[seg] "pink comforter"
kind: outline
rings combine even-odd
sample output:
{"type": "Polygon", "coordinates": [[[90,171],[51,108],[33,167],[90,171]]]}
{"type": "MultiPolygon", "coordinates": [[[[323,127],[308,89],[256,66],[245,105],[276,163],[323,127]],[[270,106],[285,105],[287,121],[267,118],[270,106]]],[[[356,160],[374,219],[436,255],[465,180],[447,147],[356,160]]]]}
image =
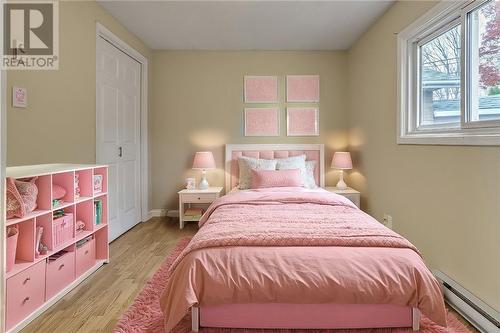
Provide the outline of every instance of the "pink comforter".
{"type": "Polygon", "coordinates": [[[193,305],[210,305],[232,303],[358,303],[375,304],[386,303],[417,307],[427,316],[440,325],[446,326],[444,303],[439,285],[423,262],[415,247],[408,241],[358,209],[344,197],[324,192],[276,192],[259,191],[235,193],[218,199],[207,211],[200,222],[200,230],[172,266],[168,285],[161,299],[161,306],[165,316],[165,325],[167,333],[181,320],[193,305]]]}

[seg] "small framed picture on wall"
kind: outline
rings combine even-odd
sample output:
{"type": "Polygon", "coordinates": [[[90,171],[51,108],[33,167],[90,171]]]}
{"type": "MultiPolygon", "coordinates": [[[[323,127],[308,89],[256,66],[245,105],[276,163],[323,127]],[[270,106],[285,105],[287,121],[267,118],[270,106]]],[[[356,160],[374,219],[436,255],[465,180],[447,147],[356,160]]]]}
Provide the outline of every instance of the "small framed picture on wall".
{"type": "Polygon", "coordinates": [[[287,75],[286,78],[286,102],[311,103],[318,103],[320,99],[320,79],[319,75],[287,75]]]}
{"type": "Polygon", "coordinates": [[[287,107],[287,136],[319,136],[319,109],[314,107],[287,107]]]}
{"type": "Polygon", "coordinates": [[[18,108],[26,108],[27,106],[27,98],[28,98],[27,94],[27,90],[26,88],[18,87],[14,86],[12,92],[12,106],[18,108]]]}
{"type": "Polygon", "coordinates": [[[244,103],[278,103],[278,80],[277,76],[244,76],[244,103]]]}
{"type": "Polygon", "coordinates": [[[280,133],[279,108],[275,107],[268,108],[244,108],[244,136],[279,136],[280,133]]]}

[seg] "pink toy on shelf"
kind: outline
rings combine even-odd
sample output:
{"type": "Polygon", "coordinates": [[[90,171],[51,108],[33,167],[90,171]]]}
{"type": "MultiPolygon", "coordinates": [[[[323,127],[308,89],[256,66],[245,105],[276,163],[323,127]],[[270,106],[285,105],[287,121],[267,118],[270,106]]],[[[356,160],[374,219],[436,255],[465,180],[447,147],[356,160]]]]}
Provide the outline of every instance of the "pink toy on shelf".
{"type": "Polygon", "coordinates": [[[85,222],[84,222],[80,220],[79,219],[76,223],[76,232],[79,233],[83,231],[84,231],[85,227],[85,222]]]}

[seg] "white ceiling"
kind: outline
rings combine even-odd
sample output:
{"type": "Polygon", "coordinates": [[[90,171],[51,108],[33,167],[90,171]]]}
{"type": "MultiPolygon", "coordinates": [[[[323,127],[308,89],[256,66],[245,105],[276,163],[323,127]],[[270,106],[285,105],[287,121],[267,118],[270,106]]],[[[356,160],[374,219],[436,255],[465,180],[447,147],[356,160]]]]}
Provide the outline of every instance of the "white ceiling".
{"type": "Polygon", "coordinates": [[[152,49],[225,50],[340,50],[349,48],[362,34],[373,23],[386,11],[393,1],[111,1],[99,0],[99,3],[125,26],[140,38],[152,49]]]}

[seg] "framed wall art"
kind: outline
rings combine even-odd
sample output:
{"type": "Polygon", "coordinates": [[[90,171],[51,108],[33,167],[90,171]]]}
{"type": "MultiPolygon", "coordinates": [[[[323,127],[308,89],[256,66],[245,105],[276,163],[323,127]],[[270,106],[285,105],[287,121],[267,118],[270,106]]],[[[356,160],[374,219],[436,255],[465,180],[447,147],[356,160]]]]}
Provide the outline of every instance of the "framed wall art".
{"type": "Polygon", "coordinates": [[[279,108],[275,107],[269,108],[245,108],[244,113],[244,136],[279,136],[280,132],[279,119],[279,108]]]}
{"type": "Polygon", "coordinates": [[[320,80],[319,75],[287,75],[286,78],[286,102],[313,103],[319,103],[320,87],[320,80]]]}
{"type": "Polygon", "coordinates": [[[278,103],[278,76],[244,76],[244,103],[278,103]]]}
{"type": "Polygon", "coordinates": [[[319,109],[315,107],[287,107],[287,136],[319,136],[319,109]]]}

